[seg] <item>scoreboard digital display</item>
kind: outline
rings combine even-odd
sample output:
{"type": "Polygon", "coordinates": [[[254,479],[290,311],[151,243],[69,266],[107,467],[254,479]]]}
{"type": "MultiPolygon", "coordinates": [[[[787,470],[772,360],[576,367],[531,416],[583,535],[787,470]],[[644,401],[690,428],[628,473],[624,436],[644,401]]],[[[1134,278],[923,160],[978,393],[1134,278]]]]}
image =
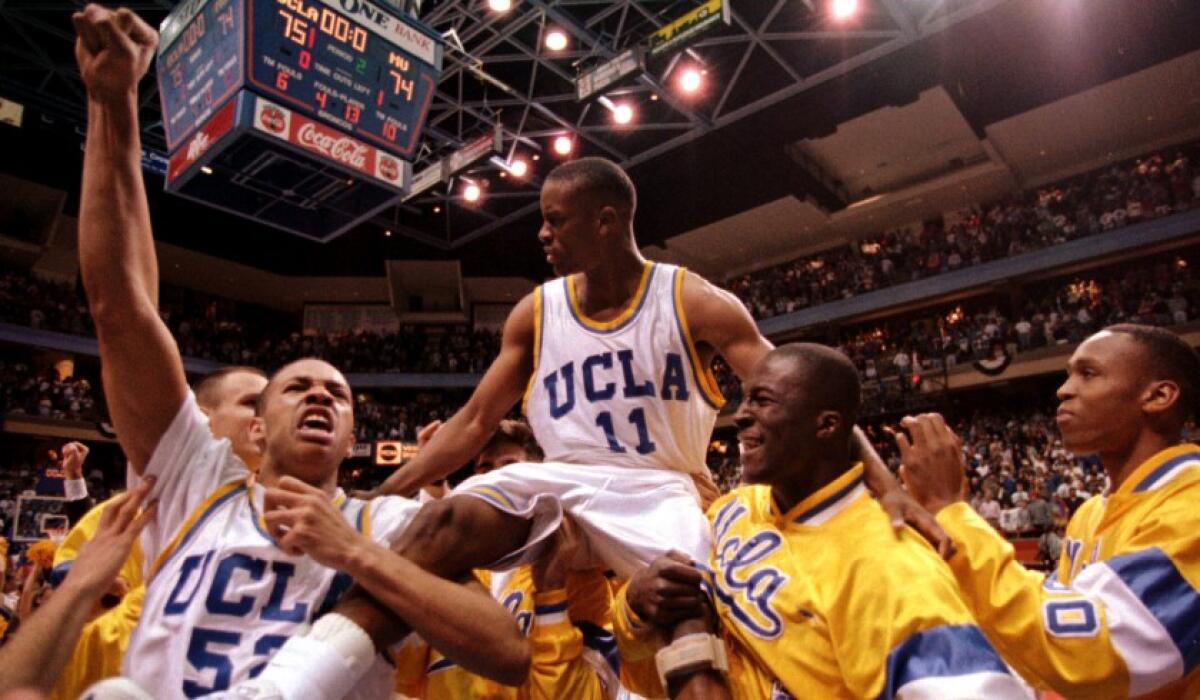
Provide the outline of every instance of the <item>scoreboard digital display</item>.
{"type": "Polygon", "coordinates": [[[164,124],[170,150],[176,148],[241,85],[308,116],[337,128],[395,155],[411,159],[416,153],[420,132],[437,84],[442,58],[441,40],[414,21],[405,19],[369,0],[192,0],[177,9],[163,26],[159,61],[160,83],[168,88],[163,90],[164,124]]]}
{"type": "Polygon", "coordinates": [[[161,26],[157,66],[164,127],[169,151],[179,145],[238,89],[243,81],[242,54],[243,0],[210,0],[206,3],[191,0],[161,26]]]}
{"type": "Polygon", "coordinates": [[[434,65],[436,40],[365,0],[254,0],[247,54],[252,62],[249,73],[253,86],[291,106],[332,124],[402,157],[414,154],[422,122],[436,88],[437,74],[434,65]]]}

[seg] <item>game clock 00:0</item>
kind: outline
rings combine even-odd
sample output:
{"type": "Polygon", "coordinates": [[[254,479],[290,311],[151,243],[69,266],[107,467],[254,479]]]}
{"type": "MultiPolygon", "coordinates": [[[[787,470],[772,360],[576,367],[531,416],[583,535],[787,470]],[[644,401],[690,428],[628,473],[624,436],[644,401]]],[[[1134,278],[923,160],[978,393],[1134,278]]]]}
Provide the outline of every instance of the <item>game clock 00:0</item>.
{"type": "Polygon", "coordinates": [[[370,26],[334,9],[338,3],[319,0],[252,0],[248,55],[252,64],[248,73],[254,87],[319,120],[338,127],[399,156],[411,156],[436,85],[435,69],[399,47],[384,34],[390,25],[370,26]]]}

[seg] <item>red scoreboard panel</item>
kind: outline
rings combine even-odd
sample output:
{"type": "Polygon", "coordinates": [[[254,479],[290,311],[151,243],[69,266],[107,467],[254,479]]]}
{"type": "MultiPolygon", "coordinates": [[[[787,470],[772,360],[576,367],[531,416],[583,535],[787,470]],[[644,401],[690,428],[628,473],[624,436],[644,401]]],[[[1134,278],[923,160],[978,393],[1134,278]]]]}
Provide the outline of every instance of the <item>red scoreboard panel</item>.
{"type": "Polygon", "coordinates": [[[179,5],[161,26],[157,68],[165,132],[171,157],[166,189],[301,235],[326,241],[378,211],[407,191],[412,172],[407,160],[414,158],[441,70],[444,44],[435,32],[393,8],[389,0],[189,0],[179,5]]]}

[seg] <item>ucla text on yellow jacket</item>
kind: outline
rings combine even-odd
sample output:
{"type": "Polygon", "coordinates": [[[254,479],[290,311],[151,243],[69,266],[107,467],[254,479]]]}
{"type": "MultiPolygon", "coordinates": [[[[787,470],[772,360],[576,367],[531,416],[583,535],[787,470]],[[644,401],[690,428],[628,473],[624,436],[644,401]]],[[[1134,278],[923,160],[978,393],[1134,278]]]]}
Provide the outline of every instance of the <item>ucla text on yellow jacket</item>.
{"type": "Polygon", "coordinates": [[[1200,508],[1200,446],[1186,444],[1167,449],[1145,461],[1116,491],[1087,500],[1071,519],[1057,572],[1046,578],[1017,564],[1010,546],[964,503],[944,508],[937,517],[960,550],[950,563],[968,604],[988,636],[1009,663],[1031,681],[1072,697],[1123,697],[1147,695],[1174,699],[1200,697],[1200,508]]]}
{"type": "MultiPolygon", "coordinates": [[[[886,514],[864,489],[861,463],[784,514],[776,511],[769,486],[741,486],[713,504],[708,513],[713,526],[715,543],[707,577],[730,657],[728,680],[735,698],[1028,697],[1027,688],[1011,673],[974,624],[946,565],[920,536],[907,529],[896,535],[886,514]]],[[[638,644],[650,641],[620,595],[614,620],[621,649],[633,659],[645,658],[646,650],[638,644]]],[[[644,695],[662,697],[662,686],[630,688],[644,695]]]]}

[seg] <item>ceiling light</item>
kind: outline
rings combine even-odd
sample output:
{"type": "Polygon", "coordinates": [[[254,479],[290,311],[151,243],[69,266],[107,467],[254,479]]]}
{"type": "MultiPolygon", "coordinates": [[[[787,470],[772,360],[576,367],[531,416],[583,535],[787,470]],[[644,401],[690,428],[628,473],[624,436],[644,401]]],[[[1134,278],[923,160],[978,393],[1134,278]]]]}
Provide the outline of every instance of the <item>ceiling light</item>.
{"type": "Polygon", "coordinates": [[[571,138],[564,135],[560,135],[553,140],[553,149],[557,154],[565,156],[570,154],[573,149],[573,143],[571,138]]]}
{"type": "Polygon", "coordinates": [[[437,205],[435,205],[432,210],[434,214],[439,214],[441,211],[441,207],[437,205]]]}
{"type": "Polygon", "coordinates": [[[833,18],[838,21],[845,21],[851,18],[858,12],[859,6],[858,0],[831,0],[830,9],[833,18]]]}
{"type": "Polygon", "coordinates": [[[630,105],[621,103],[614,106],[612,113],[614,122],[620,125],[625,125],[630,123],[633,118],[633,110],[630,105]]]}
{"type": "Polygon", "coordinates": [[[546,48],[552,51],[560,51],[566,48],[568,42],[568,38],[565,32],[559,29],[551,29],[545,36],[545,44],[546,48]]]}
{"type": "Polygon", "coordinates": [[[392,230],[388,229],[384,232],[385,237],[391,237],[393,233],[392,230]]]}
{"type": "Polygon", "coordinates": [[[481,196],[481,189],[476,183],[469,183],[464,187],[463,194],[464,199],[469,202],[475,202],[479,200],[481,196]]]}
{"type": "Polygon", "coordinates": [[[679,81],[680,88],[685,92],[692,93],[696,92],[701,87],[702,81],[701,73],[696,68],[688,68],[682,72],[679,81]]]}
{"type": "Polygon", "coordinates": [[[500,13],[508,12],[512,7],[512,0],[488,0],[488,6],[492,11],[500,13]]]}
{"type": "Polygon", "coordinates": [[[508,169],[514,177],[522,177],[526,175],[528,171],[528,163],[522,159],[517,158],[513,160],[508,166],[508,169]]]}
{"type": "Polygon", "coordinates": [[[210,175],[213,173],[213,169],[209,166],[205,165],[200,167],[201,172],[206,175],[210,175]]]}

